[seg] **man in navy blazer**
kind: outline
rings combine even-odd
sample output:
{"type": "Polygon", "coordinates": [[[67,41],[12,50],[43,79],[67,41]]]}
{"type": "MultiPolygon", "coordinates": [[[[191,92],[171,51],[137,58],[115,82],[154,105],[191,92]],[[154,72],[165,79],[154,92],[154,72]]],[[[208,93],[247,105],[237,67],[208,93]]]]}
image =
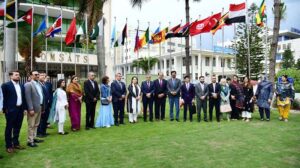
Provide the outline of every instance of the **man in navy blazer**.
{"type": "Polygon", "coordinates": [[[114,113],[115,125],[118,126],[120,125],[118,124],[124,124],[124,113],[125,101],[125,97],[127,92],[125,83],[121,81],[122,76],[121,73],[117,73],[115,76],[115,80],[112,82],[111,86],[112,100],[114,113]]]}
{"type": "Polygon", "coordinates": [[[25,148],[21,146],[19,140],[19,136],[23,120],[24,114],[24,112],[27,108],[27,106],[25,98],[25,91],[24,86],[19,83],[20,77],[20,75],[18,71],[13,71],[9,73],[9,74],[11,81],[2,84],[1,89],[2,87],[3,95],[3,111],[5,114],[6,120],[5,137],[6,147],[6,151],[9,153],[13,153],[15,149],[25,149],[25,148]]]}
{"type": "Polygon", "coordinates": [[[156,120],[160,120],[164,121],[165,119],[165,110],[167,94],[168,93],[167,86],[167,80],[164,79],[164,74],[161,72],[159,72],[158,75],[158,80],[157,78],[154,82],[154,88],[155,88],[154,92],[155,110],[155,118],[156,120]]]}
{"type": "Polygon", "coordinates": [[[154,86],[154,82],[151,81],[151,75],[148,74],[146,77],[146,81],[143,81],[141,87],[141,91],[143,95],[142,94],[143,109],[144,121],[147,122],[147,108],[149,105],[149,118],[150,122],[153,122],[153,109],[154,91],[155,91],[154,86]]]}
{"type": "Polygon", "coordinates": [[[209,95],[209,120],[212,121],[213,108],[215,108],[216,114],[217,123],[218,122],[220,122],[220,103],[221,99],[220,95],[221,91],[221,87],[220,84],[215,81],[217,80],[215,75],[212,75],[212,83],[208,85],[209,95]]]}
{"type": "Polygon", "coordinates": [[[187,107],[189,110],[189,118],[192,123],[193,120],[193,114],[191,110],[192,108],[192,104],[194,103],[195,93],[195,88],[193,84],[191,83],[190,82],[190,78],[189,76],[185,76],[184,78],[185,82],[184,83],[181,87],[181,96],[184,102],[184,123],[187,119],[187,107]]]}

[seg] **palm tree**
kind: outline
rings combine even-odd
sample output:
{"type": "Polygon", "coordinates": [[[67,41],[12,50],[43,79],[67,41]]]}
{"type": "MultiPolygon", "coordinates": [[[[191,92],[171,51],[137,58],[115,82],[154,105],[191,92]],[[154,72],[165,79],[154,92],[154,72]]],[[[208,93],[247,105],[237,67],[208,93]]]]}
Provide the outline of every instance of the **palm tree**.
{"type": "Polygon", "coordinates": [[[145,58],[140,58],[136,60],[133,61],[132,66],[134,67],[141,68],[146,74],[150,73],[150,71],[153,67],[159,60],[157,58],[151,57],[147,57],[149,58],[143,57],[145,58]]]}
{"type": "MultiPolygon", "coordinates": [[[[190,74],[190,51],[189,36],[185,37],[185,49],[186,57],[185,61],[186,69],[186,74],[190,74]]],[[[185,0],[185,7],[186,19],[186,23],[190,22],[190,4],[189,6],[190,0],[185,0]]],[[[137,6],[141,8],[143,3],[149,0],[131,0],[132,5],[133,7],[137,6]]],[[[202,0],[192,0],[195,2],[199,2],[202,0]]]]}
{"type": "MultiPolygon", "coordinates": [[[[18,35],[18,46],[20,55],[24,58],[25,62],[25,69],[26,75],[29,75],[29,73],[31,70],[31,27],[32,26],[28,25],[23,26],[25,27],[19,28],[18,35]]],[[[33,69],[36,65],[36,57],[40,57],[40,55],[42,51],[44,42],[44,38],[42,34],[39,35],[34,37],[33,40],[33,57],[33,69]]],[[[35,31],[38,27],[40,22],[38,21],[34,21],[34,29],[35,31]]]]}
{"type": "Polygon", "coordinates": [[[276,56],[278,43],[278,39],[280,26],[280,22],[283,17],[283,11],[285,11],[284,7],[284,3],[281,2],[281,0],[274,0],[274,6],[273,10],[274,14],[274,23],[272,40],[271,45],[270,55],[269,72],[269,80],[272,82],[274,82],[275,78],[275,74],[276,56]]]}

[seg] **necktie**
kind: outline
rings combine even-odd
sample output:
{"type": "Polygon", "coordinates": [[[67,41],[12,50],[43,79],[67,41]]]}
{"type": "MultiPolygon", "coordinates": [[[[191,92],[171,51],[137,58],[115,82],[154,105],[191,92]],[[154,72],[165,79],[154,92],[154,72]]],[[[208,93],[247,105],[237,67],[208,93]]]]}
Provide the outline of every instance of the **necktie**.
{"type": "Polygon", "coordinates": [[[213,84],[213,90],[215,93],[215,84],[213,84]]]}
{"type": "Polygon", "coordinates": [[[162,86],[162,80],[159,81],[161,88],[162,86]]]}
{"type": "Polygon", "coordinates": [[[150,88],[150,82],[147,82],[148,88],[150,88]]]}
{"type": "Polygon", "coordinates": [[[186,84],[187,90],[189,90],[189,84],[186,84]]]}

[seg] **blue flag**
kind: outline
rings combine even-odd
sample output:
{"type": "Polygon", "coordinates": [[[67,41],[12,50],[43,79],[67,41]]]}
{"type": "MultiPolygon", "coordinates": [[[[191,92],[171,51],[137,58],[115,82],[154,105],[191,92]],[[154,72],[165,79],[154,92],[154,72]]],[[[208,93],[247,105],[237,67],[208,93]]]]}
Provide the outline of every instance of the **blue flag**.
{"type": "Polygon", "coordinates": [[[43,32],[46,28],[47,30],[46,19],[46,15],[43,20],[39,26],[39,28],[35,31],[37,32],[34,32],[33,36],[35,36],[41,32],[43,32]]]}
{"type": "Polygon", "coordinates": [[[111,36],[111,46],[112,48],[116,39],[116,25],[114,25],[111,36]]]}

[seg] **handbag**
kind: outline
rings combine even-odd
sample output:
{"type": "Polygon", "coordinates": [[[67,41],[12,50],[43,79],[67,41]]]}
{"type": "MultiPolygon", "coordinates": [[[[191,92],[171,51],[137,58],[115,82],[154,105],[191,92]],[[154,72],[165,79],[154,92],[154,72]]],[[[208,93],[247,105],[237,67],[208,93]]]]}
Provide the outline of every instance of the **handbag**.
{"type": "Polygon", "coordinates": [[[224,104],[220,106],[220,112],[224,112],[223,113],[232,111],[232,109],[230,105],[231,104],[224,104]]]}
{"type": "Polygon", "coordinates": [[[197,105],[193,104],[191,110],[191,112],[192,114],[196,114],[196,106],[197,105]]]}
{"type": "Polygon", "coordinates": [[[106,99],[101,99],[101,104],[104,105],[109,105],[109,103],[108,99],[104,98],[106,99]]]}

